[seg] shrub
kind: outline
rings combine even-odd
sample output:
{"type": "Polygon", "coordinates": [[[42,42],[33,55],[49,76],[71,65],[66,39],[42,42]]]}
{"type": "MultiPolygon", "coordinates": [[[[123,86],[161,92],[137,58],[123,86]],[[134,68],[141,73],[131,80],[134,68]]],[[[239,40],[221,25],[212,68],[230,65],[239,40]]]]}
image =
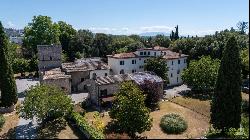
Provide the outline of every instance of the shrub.
{"type": "Polygon", "coordinates": [[[165,132],[169,134],[179,134],[183,132],[187,129],[188,126],[186,120],[185,122],[184,118],[177,114],[175,114],[171,113],[171,114],[164,115],[161,120],[160,125],[160,126],[163,130],[165,132]]]}
{"type": "Polygon", "coordinates": [[[105,138],[103,133],[97,130],[88,123],[83,116],[76,112],[72,112],[70,118],[70,119],[74,121],[82,132],[86,132],[90,139],[103,139],[105,138]]]}
{"type": "Polygon", "coordinates": [[[0,116],[0,128],[2,128],[5,122],[5,119],[3,115],[1,113],[0,116]]]}
{"type": "Polygon", "coordinates": [[[248,113],[249,107],[249,101],[245,100],[242,101],[242,107],[241,105],[242,111],[242,113],[248,113]]]}

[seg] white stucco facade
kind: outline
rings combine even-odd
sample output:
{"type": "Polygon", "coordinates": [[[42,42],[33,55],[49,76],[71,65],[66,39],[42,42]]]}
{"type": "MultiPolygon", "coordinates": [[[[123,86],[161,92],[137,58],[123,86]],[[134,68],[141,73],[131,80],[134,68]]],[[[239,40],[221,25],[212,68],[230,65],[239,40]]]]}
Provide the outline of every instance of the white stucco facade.
{"type": "Polygon", "coordinates": [[[93,79],[93,76],[96,75],[96,77],[101,77],[110,75],[110,70],[108,69],[103,69],[99,70],[94,70],[90,71],[90,79],[93,79]]]}
{"type": "Polygon", "coordinates": [[[122,57],[122,55],[112,55],[114,56],[109,55],[108,58],[108,65],[110,66],[111,70],[111,74],[124,74],[129,73],[140,72],[144,71],[144,66],[146,63],[145,59],[146,60],[150,58],[151,57],[164,56],[166,61],[166,65],[168,66],[168,72],[169,82],[168,86],[171,86],[178,85],[182,84],[181,73],[183,69],[187,67],[186,58],[187,60],[187,55],[185,55],[173,52],[165,49],[163,50],[156,50],[152,49],[152,50],[147,49],[143,50],[137,50],[134,54],[134,55],[130,53],[125,53],[122,57]]]}

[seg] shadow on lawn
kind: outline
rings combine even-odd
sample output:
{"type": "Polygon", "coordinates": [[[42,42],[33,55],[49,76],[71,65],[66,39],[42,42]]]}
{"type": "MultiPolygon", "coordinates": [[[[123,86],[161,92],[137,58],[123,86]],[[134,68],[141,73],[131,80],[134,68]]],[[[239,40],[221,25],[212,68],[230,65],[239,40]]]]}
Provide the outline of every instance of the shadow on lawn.
{"type": "Polygon", "coordinates": [[[191,91],[187,93],[178,93],[185,98],[186,97],[187,98],[191,98],[198,99],[203,101],[210,100],[212,99],[213,93],[212,92],[208,92],[204,93],[203,91],[203,93],[200,91],[191,91]]]}
{"type": "Polygon", "coordinates": [[[4,133],[4,134],[0,136],[0,139],[16,139],[16,127],[9,129],[7,133],[4,133]]]}
{"type": "Polygon", "coordinates": [[[66,120],[62,119],[55,119],[57,120],[53,120],[46,123],[43,123],[40,127],[39,125],[38,131],[37,139],[38,137],[38,139],[45,138],[57,138],[58,134],[64,129],[65,129],[66,125],[66,120]]]}

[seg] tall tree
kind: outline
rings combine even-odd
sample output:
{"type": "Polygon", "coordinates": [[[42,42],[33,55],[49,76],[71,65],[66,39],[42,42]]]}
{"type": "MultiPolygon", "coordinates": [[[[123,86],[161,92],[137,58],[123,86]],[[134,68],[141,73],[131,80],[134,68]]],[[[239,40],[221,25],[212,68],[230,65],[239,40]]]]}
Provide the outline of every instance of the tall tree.
{"type": "Polygon", "coordinates": [[[65,53],[69,56],[70,51],[69,44],[72,39],[73,39],[76,34],[76,30],[70,25],[65,22],[61,21],[58,22],[60,33],[59,38],[62,48],[62,49],[64,52],[65,53]]]}
{"type": "Polygon", "coordinates": [[[29,25],[24,28],[24,36],[23,45],[29,53],[26,54],[30,55],[27,57],[30,58],[36,54],[37,52],[37,45],[59,44],[59,37],[60,33],[58,24],[52,22],[51,17],[39,15],[40,16],[34,16],[31,23],[27,24],[29,25]]]}
{"type": "Polygon", "coordinates": [[[189,67],[184,70],[181,74],[184,83],[193,88],[191,89],[194,91],[198,91],[198,93],[203,92],[203,93],[207,93],[213,91],[215,87],[216,81],[216,79],[218,75],[218,70],[220,65],[220,61],[217,59],[213,60],[210,56],[204,56],[199,59],[201,60],[193,60],[190,62],[189,67]]]}
{"type": "Polygon", "coordinates": [[[141,133],[147,130],[148,131],[151,129],[152,125],[152,120],[150,117],[150,112],[148,108],[146,107],[144,103],[145,97],[139,87],[130,81],[129,82],[125,82],[121,84],[119,92],[115,94],[115,98],[111,111],[109,112],[110,116],[118,125],[122,130],[134,138],[136,133],[141,133]]]}
{"type": "Polygon", "coordinates": [[[248,22],[241,21],[237,23],[237,26],[241,34],[245,34],[245,32],[248,28],[248,22]]]}
{"type": "Polygon", "coordinates": [[[174,38],[175,40],[179,39],[179,36],[178,25],[174,28],[176,28],[176,30],[174,34],[174,38]]]}
{"type": "Polygon", "coordinates": [[[236,41],[235,37],[233,36],[227,41],[221,62],[220,68],[219,69],[218,78],[216,84],[215,91],[211,104],[211,118],[210,123],[214,125],[212,126],[217,129],[222,129],[223,131],[221,132],[224,132],[230,128],[238,128],[240,127],[241,117],[241,103],[242,99],[241,94],[241,69],[240,65],[241,63],[239,51],[239,48],[236,41]]]}
{"type": "Polygon", "coordinates": [[[165,84],[166,83],[170,80],[168,80],[168,69],[166,63],[166,61],[161,57],[158,57],[154,58],[149,58],[146,63],[145,66],[145,70],[154,72],[155,74],[159,76],[163,79],[164,79],[165,84]]]}
{"type": "Polygon", "coordinates": [[[93,48],[92,55],[95,56],[102,57],[106,57],[106,56],[108,53],[107,48],[108,50],[108,46],[110,42],[111,41],[110,36],[107,35],[103,33],[96,33],[95,36],[93,43],[93,48]]]}
{"type": "Polygon", "coordinates": [[[164,47],[168,48],[170,44],[171,40],[170,42],[169,38],[165,37],[167,36],[161,35],[156,35],[154,39],[153,40],[153,45],[156,46],[158,45],[164,47]]]}
{"type": "Polygon", "coordinates": [[[162,96],[162,94],[160,86],[159,87],[158,83],[148,80],[144,80],[144,82],[139,86],[141,90],[142,90],[144,95],[146,95],[145,103],[146,107],[147,107],[154,110],[157,106],[158,108],[158,104],[162,96]]]}
{"type": "Polygon", "coordinates": [[[8,107],[16,103],[17,101],[17,90],[14,78],[14,76],[11,64],[10,63],[9,54],[10,56],[8,45],[8,40],[5,33],[4,34],[4,29],[1,22],[0,23],[0,62],[0,82],[1,98],[1,102],[0,106],[7,107],[8,107]]]}

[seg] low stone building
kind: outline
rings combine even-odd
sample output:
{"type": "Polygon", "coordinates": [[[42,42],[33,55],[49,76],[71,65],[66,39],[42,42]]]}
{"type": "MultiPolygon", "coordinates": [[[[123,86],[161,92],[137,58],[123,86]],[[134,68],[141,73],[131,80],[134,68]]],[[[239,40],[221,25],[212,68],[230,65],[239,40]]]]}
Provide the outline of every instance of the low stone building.
{"type": "Polygon", "coordinates": [[[83,59],[78,59],[73,62],[67,63],[63,63],[62,66],[62,71],[64,71],[67,73],[65,74],[71,75],[71,79],[72,81],[71,86],[72,92],[83,92],[87,90],[86,85],[92,80],[88,80],[98,77],[106,76],[110,75],[110,69],[108,65],[103,62],[102,62],[100,58],[81,58],[83,59]]]}
{"type": "Polygon", "coordinates": [[[66,93],[71,93],[71,76],[69,75],[67,75],[63,72],[62,72],[60,68],[55,68],[50,70],[42,72],[41,73],[41,77],[42,75],[41,80],[42,78],[41,83],[43,84],[54,85],[59,87],[64,90],[65,90],[66,93]]]}
{"type": "Polygon", "coordinates": [[[114,93],[118,92],[119,90],[120,84],[125,81],[131,81],[138,85],[142,84],[144,81],[145,80],[149,80],[158,84],[161,93],[162,91],[162,97],[163,95],[163,79],[154,74],[150,72],[135,72],[137,73],[124,74],[116,75],[112,75],[101,77],[97,77],[95,80],[89,81],[89,86],[88,84],[87,88],[89,91],[89,98],[92,104],[96,104],[94,105],[99,106],[101,105],[101,102],[112,102],[114,93]]]}

